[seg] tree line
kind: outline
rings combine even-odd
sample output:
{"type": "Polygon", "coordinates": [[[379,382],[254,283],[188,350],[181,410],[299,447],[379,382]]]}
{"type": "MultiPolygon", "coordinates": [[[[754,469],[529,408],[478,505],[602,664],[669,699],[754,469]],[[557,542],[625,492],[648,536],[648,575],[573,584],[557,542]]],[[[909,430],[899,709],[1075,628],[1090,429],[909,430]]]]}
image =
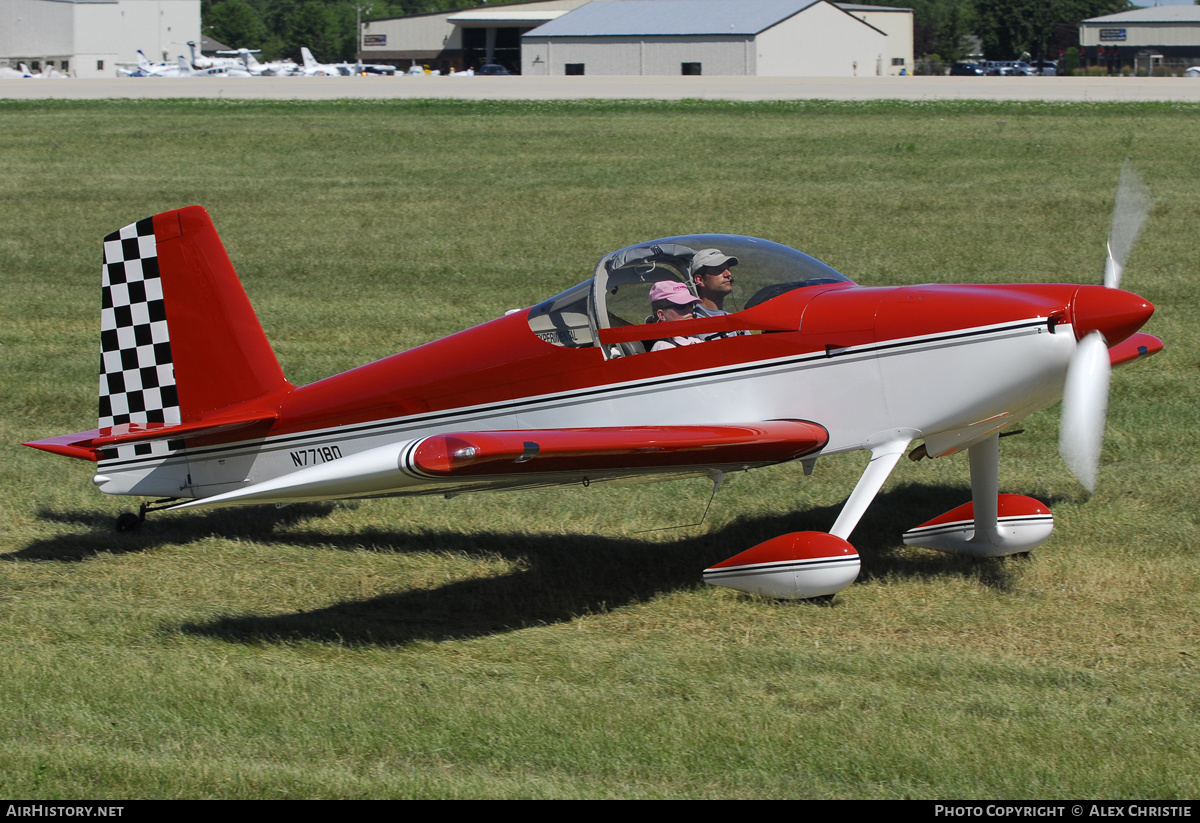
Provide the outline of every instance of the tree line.
{"type": "MultiPolygon", "coordinates": [[[[945,61],[961,60],[971,49],[971,34],[980,39],[984,56],[989,59],[1013,59],[1024,53],[1056,57],[1060,51],[1075,43],[1077,23],[1083,19],[1113,13],[1129,7],[1127,0],[912,0],[901,5],[914,9],[914,54],[917,58],[936,56],[945,61]]],[[[353,60],[357,49],[356,19],[377,19],[475,6],[460,0],[219,0],[202,0],[202,25],[205,33],[230,47],[260,49],[264,59],[299,58],[299,47],[308,46],[318,60],[325,62],[353,60]]],[[[494,5],[518,0],[491,0],[494,5]]]]}
{"type": "MultiPolygon", "coordinates": [[[[470,5],[459,0],[326,0],[201,0],[202,29],[205,34],[232,48],[260,49],[260,59],[273,60],[287,58],[300,61],[300,47],[307,46],[319,62],[337,62],[354,60],[357,49],[357,21],[452,9],[470,5]]],[[[493,0],[493,2],[513,2],[513,0],[493,0]]]]}
{"type": "Polygon", "coordinates": [[[936,57],[947,62],[964,59],[973,49],[973,37],[978,38],[984,59],[997,60],[1017,59],[1024,54],[1055,60],[1067,48],[1078,45],[1078,24],[1081,20],[1115,13],[1135,7],[1126,0],[914,0],[903,5],[914,10],[914,56],[918,58],[936,57]]]}

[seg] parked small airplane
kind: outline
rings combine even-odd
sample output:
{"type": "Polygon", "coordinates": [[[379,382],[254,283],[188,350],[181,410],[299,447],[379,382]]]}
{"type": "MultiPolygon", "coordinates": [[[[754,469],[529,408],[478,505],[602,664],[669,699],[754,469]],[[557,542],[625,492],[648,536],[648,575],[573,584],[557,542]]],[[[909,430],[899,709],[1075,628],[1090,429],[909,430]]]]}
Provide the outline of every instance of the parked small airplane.
{"type": "Polygon", "coordinates": [[[138,59],[136,66],[126,63],[118,64],[117,72],[119,76],[136,77],[173,77],[192,76],[193,70],[181,54],[174,63],[163,62],[155,63],[150,61],[141,49],[137,50],[138,59]]]}
{"type": "Polygon", "coordinates": [[[152,63],[146,56],[142,50],[138,49],[137,71],[130,76],[161,77],[175,77],[189,75],[191,70],[182,56],[177,57],[176,62],[172,63],[168,62],[152,63]]]}
{"type": "Polygon", "coordinates": [[[171,41],[188,46],[190,58],[189,62],[191,67],[196,70],[234,70],[234,76],[243,76],[245,67],[242,58],[214,58],[204,55],[199,49],[198,44],[194,41],[181,42],[171,41]]]}
{"type": "Polygon", "coordinates": [[[395,76],[397,69],[396,67],[388,64],[373,64],[372,63],[354,63],[340,64],[354,70],[354,73],[362,75],[372,75],[395,76]]]}
{"type": "Polygon", "coordinates": [[[0,66],[0,79],[64,79],[67,75],[53,66],[47,65],[38,72],[32,71],[26,63],[18,63],[18,68],[14,69],[9,66],[0,66]]]}
{"type": "Polygon", "coordinates": [[[260,51],[243,48],[235,50],[220,50],[217,54],[240,55],[245,70],[254,76],[290,76],[300,73],[300,68],[294,61],[288,60],[261,63],[253,56],[260,51]]]}
{"type": "Polygon", "coordinates": [[[318,62],[307,47],[301,47],[303,66],[297,73],[306,76],[354,76],[371,74],[392,75],[396,72],[395,67],[387,64],[341,63],[323,64],[318,62]]]}
{"type": "Polygon", "coordinates": [[[52,65],[47,64],[42,67],[40,71],[34,72],[24,63],[19,63],[19,71],[10,74],[11,69],[0,69],[0,78],[7,77],[19,77],[35,79],[65,79],[68,75],[59,70],[52,65]]]}
{"type": "Polygon", "coordinates": [[[138,50],[139,61],[136,69],[124,64],[118,67],[118,76],[179,78],[192,77],[251,77],[250,73],[236,66],[221,65],[204,68],[194,68],[187,58],[182,55],[177,56],[175,63],[151,63],[145,56],[142,51],[138,50]]]}
{"type": "Polygon", "coordinates": [[[968,451],[973,500],[903,534],[906,543],[979,557],[1026,553],[1049,537],[1054,522],[1049,508],[1030,497],[999,493],[999,437],[1028,414],[1064,398],[1060,451],[1088,490],[1096,483],[1111,365],[1156,353],[1163,342],[1139,330],[1154,311],[1148,301],[1118,288],[1122,266],[1150,208],[1146,188],[1128,165],[1122,174],[1104,284],[928,285],[868,289],[795,249],[757,238],[729,235],[678,236],[637,244],[603,255],[589,279],[535,306],[300,388],[286,381],[206,211],[196,205],[143,219],[105,237],[102,285],[100,403],[97,429],[26,443],[38,449],[98,463],[93,483],[105,493],[159,498],[118,519],[119,530],[136,527],[150,511],[201,506],[480,492],[649,478],[708,477],[717,488],[726,473],[798,460],[808,475],[820,456],[866,449],[871,459],[829,532],[801,532],[774,538],[704,570],[707,582],[767,596],[798,599],[831,596],[854,581],[861,561],[848,539],[901,456],[937,458],[968,451]]]}
{"type": "Polygon", "coordinates": [[[306,47],[301,47],[301,51],[303,67],[299,73],[305,76],[342,76],[348,72],[340,70],[338,65],[332,64],[322,64],[317,61],[310,50],[306,47]]]}

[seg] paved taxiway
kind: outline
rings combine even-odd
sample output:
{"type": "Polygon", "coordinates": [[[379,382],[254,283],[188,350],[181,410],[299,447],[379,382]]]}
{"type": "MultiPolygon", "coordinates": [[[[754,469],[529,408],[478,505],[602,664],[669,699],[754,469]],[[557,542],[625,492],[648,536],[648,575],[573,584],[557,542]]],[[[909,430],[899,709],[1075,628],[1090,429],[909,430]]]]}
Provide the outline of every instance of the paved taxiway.
{"type": "Polygon", "coordinates": [[[1200,102],[1200,80],[1188,78],[1052,77],[863,77],[853,78],[697,77],[397,77],[176,78],[129,78],[44,80],[22,79],[0,81],[0,99],[222,98],[237,99],[389,99],[434,98],[475,100],[642,99],[705,99],[738,101],[793,100],[1035,100],[1055,102],[1200,102]]]}

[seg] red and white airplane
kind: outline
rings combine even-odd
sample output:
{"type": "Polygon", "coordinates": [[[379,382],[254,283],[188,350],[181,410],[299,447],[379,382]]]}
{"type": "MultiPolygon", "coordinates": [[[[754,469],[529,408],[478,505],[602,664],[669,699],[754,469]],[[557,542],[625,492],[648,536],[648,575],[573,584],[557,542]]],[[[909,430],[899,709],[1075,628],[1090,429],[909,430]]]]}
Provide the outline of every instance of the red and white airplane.
{"type": "Polygon", "coordinates": [[[857,578],[860,558],[848,538],[902,455],[935,458],[968,451],[973,500],[903,534],[906,543],[981,557],[1025,553],[1048,538],[1054,521],[1048,507],[1028,497],[998,493],[998,437],[1029,414],[1064,398],[1061,450],[1074,474],[1091,490],[1096,480],[1111,366],[1158,352],[1163,342],[1139,331],[1154,310],[1147,300],[1117,288],[1121,269],[1150,206],[1143,184],[1128,166],[1122,176],[1105,285],[925,285],[868,289],[799,251],[766,240],[732,235],[679,236],[637,244],[602,256],[591,278],[535,306],[300,388],[286,380],[205,209],[195,206],[152,216],[114,232],[104,240],[99,421],[97,429],[27,443],[35,448],[97,463],[94,484],[106,493],[157,498],[118,520],[118,529],[134,528],[149,511],[204,506],[478,492],[652,477],[707,476],[717,485],[725,474],[798,459],[808,475],[820,456],[866,449],[871,460],[829,531],[787,534],[753,547],[704,571],[707,582],[767,596],[798,599],[831,596],[857,578]],[[712,262],[737,284],[719,313],[648,323],[651,292],[690,310],[712,262]]]}

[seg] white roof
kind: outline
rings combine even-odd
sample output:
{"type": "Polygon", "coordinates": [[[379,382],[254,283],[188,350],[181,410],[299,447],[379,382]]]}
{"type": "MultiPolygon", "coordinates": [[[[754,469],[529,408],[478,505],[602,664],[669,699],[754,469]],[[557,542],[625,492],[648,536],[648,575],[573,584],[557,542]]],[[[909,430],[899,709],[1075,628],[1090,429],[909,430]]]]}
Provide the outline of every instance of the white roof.
{"type": "Polygon", "coordinates": [[[1166,5],[1137,9],[1104,16],[1086,19],[1081,23],[1090,24],[1155,23],[1200,23],[1200,6],[1192,5],[1166,5]]]}
{"type": "Polygon", "coordinates": [[[517,11],[494,8],[482,8],[453,13],[447,18],[447,22],[454,24],[471,23],[496,23],[509,26],[521,23],[544,23],[556,18],[568,12],[561,10],[557,11],[537,10],[517,11]]]}
{"type": "Polygon", "coordinates": [[[526,34],[531,37],[645,36],[755,35],[824,0],[594,0],[526,34]]]}
{"type": "Polygon", "coordinates": [[[844,11],[873,12],[903,12],[912,14],[914,9],[902,7],[893,7],[861,4],[836,2],[835,5],[844,11]]]}

